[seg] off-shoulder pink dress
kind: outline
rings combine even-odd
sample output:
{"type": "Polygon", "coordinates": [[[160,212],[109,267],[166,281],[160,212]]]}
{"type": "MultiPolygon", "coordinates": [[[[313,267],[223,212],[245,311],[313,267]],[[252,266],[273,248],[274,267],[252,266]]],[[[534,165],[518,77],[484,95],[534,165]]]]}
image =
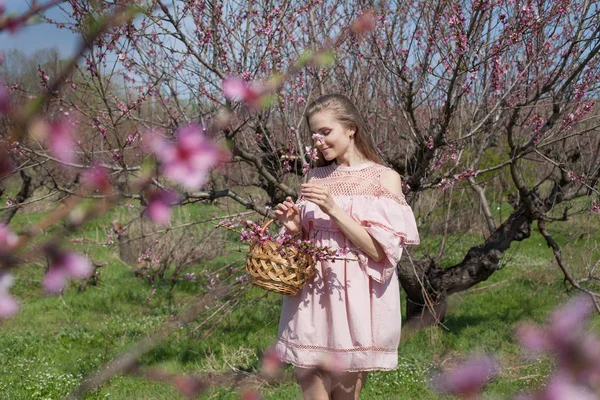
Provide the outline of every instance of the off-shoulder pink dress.
{"type": "Polygon", "coordinates": [[[397,368],[401,321],[400,294],[396,266],[405,245],[420,243],[413,213],[402,195],[392,194],[381,185],[382,175],[387,168],[374,162],[351,167],[334,164],[311,170],[310,182],[327,186],[336,203],[366,229],[385,251],[386,258],[379,263],[370,259],[350,242],[337,226],[318,206],[301,198],[297,204],[301,212],[303,229],[316,245],[339,249],[352,249],[340,260],[322,262],[317,265],[316,273],[298,295],[284,297],[276,346],[276,352],[284,362],[307,368],[334,364],[339,370],[350,371],[389,370],[397,368]]]}

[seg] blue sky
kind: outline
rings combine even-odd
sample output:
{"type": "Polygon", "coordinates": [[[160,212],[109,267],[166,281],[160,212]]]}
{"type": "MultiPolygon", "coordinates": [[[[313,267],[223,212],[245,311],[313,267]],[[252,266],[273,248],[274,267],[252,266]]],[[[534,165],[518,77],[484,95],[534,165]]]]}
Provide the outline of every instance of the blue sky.
{"type": "MultiPolygon", "coordinates": [[[[73,54],[76,48],[78,41],[77,36],[65,29],[59,29],[51,25],[44,23],[34,25],[26,26],[15,34],[4,31],[0,33],[0,51],[15,48],[19,49],[26,54],[31,54],[39,49],[57,48],[62,56],[67,57],[73,54]]],[[[16,12],[20,14],[28,10],[31,0],[4,0],[6,13],[11,13],[16,12]]],[[[51,18],[57,20],[64,20],[62,13],[56,6],[46,13],[51,18]]],[[[45,3],[45,0],[39,0],[38,3],[45,3]]]]}

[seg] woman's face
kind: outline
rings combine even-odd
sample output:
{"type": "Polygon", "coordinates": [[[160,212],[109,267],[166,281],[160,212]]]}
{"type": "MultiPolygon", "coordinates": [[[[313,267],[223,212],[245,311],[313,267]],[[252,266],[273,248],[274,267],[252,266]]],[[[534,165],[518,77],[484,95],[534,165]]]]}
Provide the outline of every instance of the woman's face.
{"type": "Polygon", "coordinates": [[[324,110],[314,114],[309,117],[309,127],[314,139],[315,145],[322,154],[326,161],[330,161],[335,159],[344,160],[349,149],[353,148],[353,141],[349,138],[355,134],[353,130],[347,128],[336,120],[329,111],[324,110]]]}

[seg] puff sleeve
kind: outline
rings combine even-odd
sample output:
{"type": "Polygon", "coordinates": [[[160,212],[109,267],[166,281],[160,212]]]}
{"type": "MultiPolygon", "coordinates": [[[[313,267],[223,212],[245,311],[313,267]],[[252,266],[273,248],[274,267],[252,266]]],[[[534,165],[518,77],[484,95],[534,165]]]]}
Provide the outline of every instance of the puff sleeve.
{"type": "Polygon", "coordinates": [[[359,262],[364,271],[377,282],[384,283],[393,276],[396,266],[400,259],[403,247],[420,243],[415,219],[411,207],[407,204],[402,194],[382,197],[366,197],[355,199],[352,208],[351,216],[364,227],[367,231],[379,244],[385,252],[385,256],[382,261],[376,262],[358,249],[358,256],[359,262]]]}

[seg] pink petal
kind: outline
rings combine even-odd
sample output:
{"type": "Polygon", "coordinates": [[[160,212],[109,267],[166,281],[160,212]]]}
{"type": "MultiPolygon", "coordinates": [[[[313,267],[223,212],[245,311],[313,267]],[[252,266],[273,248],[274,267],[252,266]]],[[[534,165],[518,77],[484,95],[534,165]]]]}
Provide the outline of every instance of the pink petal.
{"type": "Polygon", "coordinates": [[[147,210],[148,215],[153,222],[163,225],[167,225],[170,220],[171,216],[171,208],[177,200],[177,197],[175,193],[168,191],[161,191],[153,192],[149,195],[149,203],[147,210]]]}
{"type": "Polygon", "coordinates": [[[94,166],[86,170],[82,175],[82,179],[84,184],[97,190],[101,192],[105,193],[109,191],[111,186],[109,181],[108,172],[105,168],[98,166],[94,166]]]}
{"type": "Polygon", "coordinates": [[[169,223],[171,216],[171,208],[167,205],[163,203],[158,202],[154,202],[149,205],[147,210],[149,216],[152,221],[158,224],[162,225],[166,225],[169,223]]]}
{"type": "Polygon", "coordinates": [[[165,176],[174,181],[179,183],[188,190],[192,190],[199,189],[207,181],[209,174],[209,170],[202,170],[194,169],[187,165],[179,163],[166,166],[163,169],[165,176]]]}
{"type": "Polygon", "coordinates": [[[78,253],[64,253],[60,259],[61,265],[55,264],[55,267],[62,268],[66,272],[68,276],[76,278],[85,278],[89,276],[92,272],[92,266],[91,262],[88,257],[85,256],[78,253]]]}
{"type": "Polygon", "coordinates": [[[569,301],[568,303],[554,312],[550,324],[550,329],[554,337],[561,340],[579,335],[583,333],[586,325],[587,319],[593,311],[593,304],[590,298],[583,296],[577,296],[569,301]]]}
{"type": "Polygon", "coordinates": [[[19,303],[11,296],[4,294],[0,294],[0,320],[10,317],[18,313],[20,309],[19,303]]]}
{"type": "Polygon", "coordinates": [[[69,122],[65,121],[54,121],[49,126],[49,143],[50,149],[54,156],[64,163],[71,163],[75,161],[75,151],[74,153],[75,142],[73,137],[72,128],[69,122]]]}
{"type": "Polygon", "coordinates": [[[241,400],[263,400],[263,397],[257,392],[251,389],[246,389],[242,391],[241,396],[240,395],[241,400]]]}
{"type": "Polygon", "coordinates": [[[275,348],[270,348],[263,354],[262,361],[262,365],[261,372],[268,377],[273,377],[277,375],[281,369],[282,363],[281,359],[274,349],[275,348]]]}
{"type": "Polygon", "coordinates": [[[6,254],[16,247],[18,240],[18,236],[11,231],[6,225],[0,223],[0,255],[6,254]]]}
{"type": "Polygon", "coordinates": [[[188,376],[176,376],[173,380],[173,384],[176,389],[185,396],[189,398],[197,398],[200,393],[205,389],[206,389],[208,385],[198,377],[188,376]]]}
{"type": "Polygon", "coordinates": [[[544,330],[537,326],[530,324],[523,324],[517,328],[516,336],[519,341],[523,347],[533,354],[538,354],[549,349],[550,345],[547,335],[544,330]]]}
{"type": "Polygon", "coordinates": [[[224,152],[215,144],[207,138],[204,133],[204,129],[201,125],[193,124],[182,127],[177,133],[177,142],[166,146],[157,156],[163,164],[163,172],[168,178],[180,183],[189,190],[197,189],[202,186],[205,182],[211,169],[225,159],[224,152]]]}
{"type": "Polygon", "coordinates": [[[434,380],[434,385],[437,390],[443,393],[448,393],[456,395],[472,396],[480,392],[482,388],[497,372],[497,367],[495,362],[490,356],[475,356],[453,369],[438,376],[434,380]]]}
{"type": "Polygon", "coordinates": [[[351,24],[351,31],[355,33],[364,33],[369,32],[374,30],[376,26],[376,19],[374,13],[371,11],[367,11],[360,16],[354,21],[351,24]]]}
{"type": "Polygon", "coordinates": [[[561,376],[557,376],[551,380],[542,394],[538,398],[542,400],[597,400],[597,396],[595,395],[586,388],[578,385],[565,377],[561,376]]]}
{"type": "Polygon", "coordinates": [[[0,294],[3,294],[1,295],[7,294],[10,288],[14,283],[14,279],[10,273],[6,272],[0,272],[0,294]]]}
{"type": "Polygon", "coordinates": [[[66,272],[62,270],[57,268],[51,268],[45,275],[43,281],[43,285],[46,291],[52,294],[56,294],[61,292],[64,288],[67,282],[67,277],[66,272]]]}
{"type": "Polygon", "coordinates": [[[165,146],[166,142],[165,138],[156,130],[150,130],[145,132],[141,136],[141,140],[143,149],[148,152],[156,153],[160,153],[165,146]]]}
{"type": "Polygon", "coordinates": [[[222,81],[222,89],[224,94],[227,99],[232,100],[245,100],[248,95],[248,88],[247,83],[243,80],[239,78],[229,78],[222,81]]]}
{"type": "Polygon", "coordinates": [[[246,98],[244,100],[246,104],[253,108],[257,109],[262,107],[262,101],[264,97],[266,92],[263,86],[256,83],[252,83],[249,87],[246,94],[246,98]]]}
{"type": "Polygon", "coordinates": [[[50,293],[58,293],[63,290],[69,278],[84,278],[90,275],[93,270],[91,262],[87,257],[80,254],[71,252],[56,251],[50,255],[51,261],[49,269],[44,278],[43,283],[44,288],[50,293]]]}

